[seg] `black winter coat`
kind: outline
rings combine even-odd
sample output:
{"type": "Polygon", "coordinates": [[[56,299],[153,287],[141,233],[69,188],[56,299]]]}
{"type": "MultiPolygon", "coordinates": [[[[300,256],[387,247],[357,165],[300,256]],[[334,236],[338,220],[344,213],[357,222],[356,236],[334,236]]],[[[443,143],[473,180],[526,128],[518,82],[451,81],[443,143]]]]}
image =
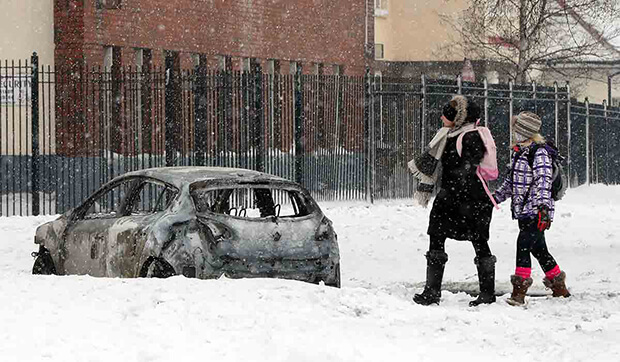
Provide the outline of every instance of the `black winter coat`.
{"type": "Polygon", "coordinates": [[[441,159],[442,172],[441,179],[441,186],[434,201],[430,216],[428,234],[459,240],[481,241],[489,239],[489,230],[493,206],[483,187],[482,183],[476,174],[476,167],[481,161],[485,151],[484,144],[478,132],[469,132],[464,135],[463,140],[462,156],[458,155],[456,148],[457,137],[448,138],[444,152],[441,159]]]}

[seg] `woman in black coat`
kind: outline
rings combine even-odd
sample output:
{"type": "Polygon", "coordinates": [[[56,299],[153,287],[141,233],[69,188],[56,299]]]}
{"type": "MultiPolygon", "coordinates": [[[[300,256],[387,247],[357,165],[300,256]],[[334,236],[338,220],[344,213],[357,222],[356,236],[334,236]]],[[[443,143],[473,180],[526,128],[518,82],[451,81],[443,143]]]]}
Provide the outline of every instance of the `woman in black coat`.
{"type": "Polygon", "coordinates": [[[424,292],[414,295],[414,302],[425,305],[438,304],[440,300],[442,279],[448,257],[445,251],[445,242],[446,238],[471,241],[476,254],[474,261],[477,267],[480,287],[480,296],[469,304],[475,306],[494,302],[495,266],[496,258],[492,254],[488,245],[490,224],[493,206],[483,187],[482,181],[477,177],[476,170],[485,153],[485,146],[478,132],[467,132],[474,127],[480,115],[480,108],[474,103],[463,96],[455,96],[443,109],[442,121],[444,126],[430,143],[428,150],[409,164],[415,176],[420,179],[415,198],[425,207],[433,190],[438,189],[430,215],[428,231],[430,238],[429,250],[426,254],[427,262],[427,278],[424,292]],[[458,155],[456,145],[458,136],[464,132],[462,148],[462,155],[458,155]]]}

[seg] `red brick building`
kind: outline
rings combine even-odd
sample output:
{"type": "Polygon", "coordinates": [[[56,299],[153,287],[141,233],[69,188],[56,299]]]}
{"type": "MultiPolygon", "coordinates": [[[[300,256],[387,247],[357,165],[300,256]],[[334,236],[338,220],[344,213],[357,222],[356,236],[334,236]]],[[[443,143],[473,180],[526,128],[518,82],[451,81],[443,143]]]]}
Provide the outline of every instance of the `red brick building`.
{"type": "MultiPolygon", "coordinates": [[[[362,76],[374,57],[374,1],[368,0],[55,0],[54,19],[55,64],[58,71],[56,91],[57,151],[66,155],[96,154],[110,143],[114,152],[124,155],[163,152],[163,143],[185,154],[197,146],[194,140],[210,137],[203,146],[215,153],[221,151],[222,143],[216,139],[226,132],[234,135],[228,142],[238,146],[242,119],[249,119],[244,107],[239,106],[244,96],[232,88],[222,88],[226,95],[211,95],[200,84],[200,74],[209,71],[257,71],[272,74],[293,74],[301,68],[302,74],[362,76]],[[184,70],[195,70],[198,77],[190,80],[195,87],[180,84],[184,70]],[[97,73],[81,72],[86,67],[103,67],[111,78],[97,79],[97,73]],[[165,74],[165,94],[161,76],[163,67],[172,69],[171,84],[165,74]],[[185,97],[188,90],[204,98],[185,97]],[[156,69],[153,73],[141,73],[148,69],[156,69]],[[218,129],[218,124],[224,124],[224,130],[218,129]]],[[[341,124],[362,124],[363,82],[352,80],[337,87],[315,91],[318,82],[304,86],[304,109],[308,132],[329,121],[330,117],[342,118],[341,124]],[[339,102],[338,91],[347,104],[339,104],[342,114],[336,115],[330,104],[339,102]]],[[[265,130],[268,122],[278,122],[285,129],[291,128],[294,120],[293,103],[292,83],[285,81],[264,107],[265,130]]],[[[292,134],[282,134],[275,127],[281,150],[291,149],[292,134]]],[[[340,134],[348,149],[359,148],[361,132],[358,136],[340,134]]],[[[307,141],[307,150],[314,149],[313,142],[307,141]]],[[[327,131],[321,126],[321,140],[327,131]]],[[[272,94],[278,85],[270,84],[272,94]]]]}
{"type": "Polygon", "coordinates": [[[55,24],[55,62],[57,66],[84,62],[89,65],[109,65],[110,59],[118,65],[125,66],[141,65],[150,62],[156,66],[163,66],[166,55],[172,56],[181,68],[191,68],[201,59],[209,69],[222,69],[243,70],[250,62],[263,66],[264,70],[286,74],[300,64],[305,74],[320,72],[328,75],[338,71],[348,75],[362,75],[366,66],[373,60],[374,33],[373,16],[374,4],[372,0],[109,0],[55,0],[54,18],[55,24]]]}

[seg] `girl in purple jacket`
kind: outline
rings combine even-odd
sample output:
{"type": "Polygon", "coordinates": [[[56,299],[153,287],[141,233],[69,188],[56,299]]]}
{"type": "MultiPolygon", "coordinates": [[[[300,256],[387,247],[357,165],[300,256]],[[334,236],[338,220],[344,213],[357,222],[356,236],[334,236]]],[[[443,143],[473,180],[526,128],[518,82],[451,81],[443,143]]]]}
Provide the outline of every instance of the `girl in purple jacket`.
{"type": "Polygon", "coordinates": [[[498,204],[509,198],[512,198],[511,208],[512,212],[512,218],[518,220],[520,232],[517,240],[516,263],[515,274],[511,276],[513,291],[511,297],[507,300],[510,305],[524,305],[527,289],[532,285],[531,272],[531,253],[537,259],[546,275],[543,282],[546,287],[552,289],[554,297],[569,297],[570,294],[565,285],[566,276],[547,249],[544,232],[550,227],[554,214],[554,201],[551,196],[552,174],[552,161],[549,149],[545,140],[539,133],[542,122],[539,116],[530,112],[522,112],[511,120],[513,135],[515,142],[510,171],[500,188],[493,194],[498,204]]]}

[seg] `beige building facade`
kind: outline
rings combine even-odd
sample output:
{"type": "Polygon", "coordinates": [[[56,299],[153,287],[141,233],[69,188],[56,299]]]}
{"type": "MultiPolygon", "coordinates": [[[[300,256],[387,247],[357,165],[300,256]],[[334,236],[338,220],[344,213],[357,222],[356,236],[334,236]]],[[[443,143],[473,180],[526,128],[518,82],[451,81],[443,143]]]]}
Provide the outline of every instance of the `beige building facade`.
{"type": "MultiPolygon", "coordinates": [[[[54,60],[54,0],[2,0],[2,11],[0,11],[0,87],[1,94],[0,103],[0,153],[4,155],[27,155],[31,153],[31,104],[30,100],[31,84],[29,64],[34,51],[38,52],[40,65],[53,66],[54,60]]],[[[47,124],[40,123],[40,127],[53,127],[53,114],[46,114],[47,124]]],[[[40,139],[41,147],[44,141],[40,139]]],[[[53,113],[53,106],[50,111],[53,113]]]]}
{"type": "Polygon", "coordinates": [[[375,0],[375,41],[377,53],[375,58],[379,60],[394,61],[462,61],[465,55],[454,47],[454,51],[450,51],[450,44],[455,41],[456,34],[451,25],[442,20],[442,16],[459,14],[467,8],[468,0],[375,0]]]}
{"type": "Polygon", "coordinates": [[[30,59],[34,50],[38,53],[41,64],[52,65],[54,58],[54,0],[2,0],[2,9],[0,15],[0,57],[4,64],[4,60],[30,59]]]}
{"type": "MultiPolygon", "coordinates": [[[[432,77],[452,77],[460,70],[460,65],[453,62],[460,62],[469,57],[457,46],[450,46],[460,41],[458,33],[444,18],[448,17],[455,18],[461,15],[468,8],[469,0],[375,0],[375,59],[386,63],[395,62],[412,62],[411,67],[418,68],[418,71],[432,77]],[[444,66],[434,72],[432,63],[444,62],[444,66]]],[[[569,80],[573,91],[572,95],[581,102],[588,98],[589,102],[600,104],[608,98],[607,76],[620,70],[620,65],[616,66],[592,67],[587,73],[581,68],[565,67],[561,73],[552,71],[534,72],[530,77],[539,84],[552,86],[555,81],[562,86],[569,80]]],[[[472,58],[476,71],[476,78],[486,77],[490,83],[507,82],[509,78],[503,73],[504,68],[501,64],[491,65],[477,62],[472,58]]],[[[620,74],[612,80],[612,103],[620,107],[620,74]]]]}
{"type": "MultiPolygon", "coordinates": [[[[581,102],[587,98],[590,103],[601,104],[608,99],[608,94],[609,90],[608,83],[608,76],[620,71],[620,65],[615,67],[603,66],[598,67],[592,66],[590,70],[585,71],[580,68],[565,67],[561,72],[549,71],[540,74],[536,79],[538,83],[545,84],[551,84],[555,82],[562,86],[566,84],[568,78],[571,88],[571,97],[576,99],[581,102]]],[[[611,92],[612,99],[610,104],[615,107],[620,107],[620,75],[612,77],[611,92]]]]}

